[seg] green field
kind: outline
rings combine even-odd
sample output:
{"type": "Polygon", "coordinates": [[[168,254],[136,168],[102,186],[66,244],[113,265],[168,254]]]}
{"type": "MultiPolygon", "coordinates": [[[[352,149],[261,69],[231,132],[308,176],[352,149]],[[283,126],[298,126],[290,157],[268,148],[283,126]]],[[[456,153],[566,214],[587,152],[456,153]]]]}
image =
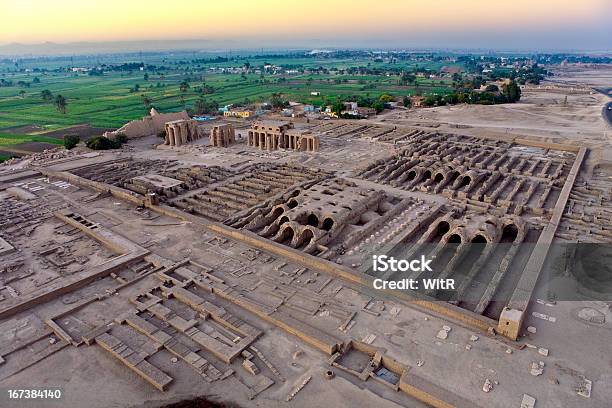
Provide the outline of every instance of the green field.
{"type": "MultiPolygon", "coordinates": [[[[161,77],[150,73],[148,82],[143,80],[143,74],[128,75],[106,74],[102,77],[79,76],[52,74],[41,77],[41,83],[24,89],[25,95],[19,96],[17,87],[0,88],[0,129],[36,124],[51,129],[83,123],[96,127],[119,127],[127,121],[141,117],[147,113],[143,101],[143,96],[148,97],[159,111],[175,111],[190,107],[199,96],[194,91],[180,92],[179,84],[187,75],[176,73],[161,77]],[[58,112],[52,104],[43,101],[40,94],[43,89],[48,89],[54,94],[60,94],[67,98],[68,108],[65,114],[58,112]],[[138,83],[140,91],[132,93],[128,91],[138,83]],[[157,88],[158,82],[163,87],[157,88]]],[[[363,78],[357,79],[353,76],[327,75],[289,76],[283,83],[273,76],[268,79],[269,83],[261,83],[259,75],[250,74],[244,79],[238,74],[204,74],[205,84],[215,88],[214,94],[205,96],[222,104],[241,103],[247,98],[250,102],[265,101],[273,93],[281,92],[287,99],[305,102],[317,102],[324,98],[333,98],[340,95],[356,95],[377,96],[384,93],[395,95],[406,95],[415,93],[415,87],[397,86],[397,78],[363,78]],[[321,97],[310,97],[310,91],[321,91],[321,97]],[[347,83],[333,83],[337,79],[348,79],[347,83]],[[366,81],[367,88],[358,81],[366,81]]],[[[445,92],[449,88],[436,82],[418,78],[417,85],[428,92],[445,92]]],[[[189,81],[192,87],[197,86],[202,81],[189,81]]],[[[15,82],[27,78],[15,76],[11,79],[15,82]]]]}
{"type": "MultiPolygon", "coordinates": [[[[22,63],[21,70],[15,70],[8,64],[0,66],[0,79],[12,81],[13,85],[0,87],[0,132],[11,133],[14,128],[30,125],[42,126],[43,131],[60,129],[77,124],[88,124],[94,127],[107,128],[118,128],[126,122],[147,115],[143,100],[146,96],[159,111],[176,111],[192,107],[195,100],[202,96],[193,89],[205,85],[214,87],[214,93],[205,95],[204,99],[217,101],[221,106],[229,103],[264,102],[274,93],[282,93],[285,99],[318,104],[340,97],[357,96],[377,97],[385,92],[399,97],[416,93],[444,93],[450,91],[450,79],[441,82],[420,78],[410,86],[399,86],[397,76],[369,75],[310,74],[306,75],[266,74],[262,76],[258,74],[216,73],[210,71],[211,67],[240,67],[247,59],[218,63],[188,63],[157,58],[145,61],[147,65],[165,64],[166,70],[161,73],[149,68],[145,71],[119,72],[105,72],[103,76],[91,76],[84,73],[58,72],[56,64],[37,62],[22,63]],[[67,113],[60,113],[51,102],[44,101],[41,96],[42,90],[48,90],[54,95],[62,94],[67,100],[67,113]],[[178,85],[187,78],[191,87],[182,93],[178,85]],[[30,70],[45,68],[47,72],[24,72],[24,67],[30,70]],[[321,97],[310,97],[310,91],[321,91],[321,97]],[[16,85],[20,81],[30,83],[29,87],[16,85]],[[140,89],[134,93],[129,90],[137,85],[140,89]],[[39,83],[32,82],[35,77],[39,79],[39,83]],[[146,72],[149,80],[143,80],[146,72]]],[[[385,68],[385,63],[353,59],[271,58],[264,62],[276,65],[341,69],[353,67],[385,68]]],[[[432,70],[439,69],[442,63],[432,61],[427,67],[432,70]]],[[[70,61],[75,66],[85,66],[92,61],[70,61]]],[[[264,60],[251,60],[252,67],[263,64],[264,60]]],[[[404,62],[400,67],[411,68],[415,63],[404,62]]]]}
{"type": "Polygon", "coordinates": [[[0,133],[0,148],[5,147],[13,146],[25,143],[31,142],[46,143],[58,145],[62,145],[63,141],[62,139],[44,136],[25,134],[14,134],[0,133]]]}
{"type": "Polygon", "coordinates": [[[19,156],[48,149],[56,146],[63,145],[63,141],[61,137],[56,137],[44,136],[33,134],[17,134],[7,133],[0,131],[0,162],[5,161],[16,155],[19,156]]]}

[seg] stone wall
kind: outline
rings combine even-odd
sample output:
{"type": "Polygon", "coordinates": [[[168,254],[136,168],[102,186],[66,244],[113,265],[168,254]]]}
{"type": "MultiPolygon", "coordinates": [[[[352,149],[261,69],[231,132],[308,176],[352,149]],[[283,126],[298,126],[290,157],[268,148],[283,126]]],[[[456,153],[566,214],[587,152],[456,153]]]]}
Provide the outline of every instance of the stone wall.
{"type": "Polygon", "coordinates": [[[166,123],[169,122],[179,120],[190,120],[189,116],[186,111],[165,113],[160,113],[152,107],[149,116],[142,117],[144,119],[130,121],[120,128],[114,131],[104,133],[104,136],[111,139],[120,134],[124,134],[129,138],[136,138],[159,134],[164,128],[166,123]]]}

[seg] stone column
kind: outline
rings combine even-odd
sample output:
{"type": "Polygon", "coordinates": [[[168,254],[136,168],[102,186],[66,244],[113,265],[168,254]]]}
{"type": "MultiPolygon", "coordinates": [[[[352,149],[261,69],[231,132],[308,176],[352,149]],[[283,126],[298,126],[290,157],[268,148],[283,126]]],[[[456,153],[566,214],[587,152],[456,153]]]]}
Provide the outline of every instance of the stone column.
{"type": "Polygon", "coordinates": [[[175,130],[173,126],[169,126],[168,129],[168,130],[170,137],[170,146],[175,146],[176,144],[176,137],[175,130]]]}
{"type": "Polygon", "coordinates": [[[193,141],[199,138],[199,134],[198,133],[196,124],[194,122],[190,121],[189,124],[190,127],[191,141],[193,141]]]}
{"type": "Polygon", "coordinates": [[[180,123],[176,125],[178,140],[176,141],[178,146],[184,144],[185,135],[184,128],[184,124],[182,123],[180,123]]]}
{"type": "Polygon", "coordinates": [[[174,130],[172,126],[168,126],[167,128],[167,132],[169,137],[169,144],[170,146],[174,146],[175,144],[175,137],[174,130]]]}
{"type": "Polygon", "coordinates": [[[175,146],[179,146],[182,144],[180,128],[176,124],[174,125],[173,126],[174,134],[175,146]]]}
{"type": "Polygon", "coordinates": [[[174,126],[176,130],[175,133],[175,142],[177,146],[181,146],[183,143],[184,133],[181,124],[178,124],[174,126]]]}
{"type": "Polygon", "coordinates": [[[179,126],[181,138],[181,144],[186,144],[188,140],[188,132],[189,130],[186,122],[183,122],[179,123],[179,126]]]}

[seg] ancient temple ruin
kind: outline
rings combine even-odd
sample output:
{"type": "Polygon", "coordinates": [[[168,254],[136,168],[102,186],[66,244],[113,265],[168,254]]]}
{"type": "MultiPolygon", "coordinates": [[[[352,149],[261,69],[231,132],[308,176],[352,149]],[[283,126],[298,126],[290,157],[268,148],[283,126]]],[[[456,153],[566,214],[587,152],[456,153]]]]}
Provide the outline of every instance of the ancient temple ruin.
{"type": "Polygon", "coordinates": [[[181,120],[172,121],[165,124],[165,130],[166,132],[164,144],[171,146],[180,146],[194,141],[200,138],[200,135],[196,126],[196,121],[191,119],[185,120],[181,119],[181,120]]]}
{"type": "Polygon", "coordinates": [[[293,128],[286,131],[281,137],[280,147],[283,148],[301,151],[318,151],[320,146],[319,136],[314,134],[309,130],[297,129],[293,128]]]}
{"type": "Polygon", "coordinates": [[[293,123],[290,122],[266,120],[268,121],[256,121],[248,132],[248,138],[247,142],[249,146],[257,147],[261,150],[269,150],[286,149],[304,151],[319,151],[319,137],[307,130],[303,130],[295,129],[293,123]]]}
{"type": "MultiPolygon", "coordinates": [[[[62,159],[0,175],[0,378],[16,382],[47,377],[45,371],[28,369],[56,353],[58,362],[73,361],[78,373],[123,387],[141,398],[173,398],[189,389],[240,395],[245,402],[263,396],[261,404],[276,398],[304,401],[315,387],[359,387],[373,394],[385,386],[399,405],[411,407],[416,399],[437,408],[475,408],[470,393],[481,388],[481,371],[458,370],[469,352],[497,373],[509,372],[498,381],[505,386],[512,380],[527,388],[532,380],[526,370],[526,359],[548,357],[547,343],[521,350],[522,338],[535,301],[536,286],[546,258],[570,271],[563,258],[548,258],[554,234],[596,242],[610,242],[610,180],[601,179],[587,186],[574,184],[587,150],[583,147],[516,139],[488,139],[437,130],[360,121],[324,121],[305,123],[258,121],[248,130],[248,148],[216,149],[203,144],[196,149],[143,149],[62,159]],[[375,290],[372,282],[453,278],[456,290],[375,290]],[[383,254],[405,260],[430,257],[432,270],[410,271],[373,270],[372,257],[383,254]],[[449,387],[446,377],[434,375],[441,366],[462,373],[453,377],[462,387],[449,387]],[[329,148],[314,156],[299,153],[318,150],[320,137],[329,148]]],[[[180,146],[200,138],[195,121],[185,119],[166,122],[166,146],[180,146]]],[[[215,125],[209,133],[211,147],[227,147],[236,142],[233,125],[215,125]]],[[[582,324],[600,324],[602,317],[594,309],[575,311],[582,324]]],[[[560,316],[556,324],[574,325],[552,306],[537,302],[538,311],[560,316]]],[[[571,376],[564,373],[565,396],[574,392],[571,376]]],[[[561,389],[559,384],[541,381],[550,394],[561,389]]],[[[71,370],[66,363],[57,370],[71,370]]]]}
{"type": "Polygon", "coordinates": [[[227,147],[235,143],[235,132],[234,128],[232,124],[221,124],[213,127],[210,132],[210,136],[209,142],[211,146],[218,147],[227,147]]]}
{"type": "Polygon", "coordinates": [[[105,137],[113,139],[118,135],[124,135],[129,138],[136,138],[156,135],[165,129],[165,124],[172,121],[189,120],[189,116],[186,111],[162,113],[158,112],[155,108],[151,108],[150,115],[146,116],[139,120],[134,120],[127,123],[119,129],[112,131],[108,131],[104,133],[105,137]]]}

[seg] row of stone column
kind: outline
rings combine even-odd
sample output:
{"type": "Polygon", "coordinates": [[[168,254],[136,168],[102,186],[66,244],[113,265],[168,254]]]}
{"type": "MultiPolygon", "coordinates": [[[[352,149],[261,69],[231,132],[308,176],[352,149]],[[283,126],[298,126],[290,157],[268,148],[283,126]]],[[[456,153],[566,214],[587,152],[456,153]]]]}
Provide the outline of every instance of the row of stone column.
{"type": "Polygon", "coordinates": [[[276,150],[280,148],[307,151],[318,151],[320,145],[318,136],[292,135],[283,134],[279,135],[262,132],[249,131],[247,143],[250,146],[257,147],[261,150],[276,150]]]}
{"type": "Polygon", "coordinates": [[[274,150],[278,149],[277,135],[271,134],[263,132],[248,131],[248,145],[250,146],[259,147],[260,150],[274,150]]]}
{"type": "Polygon", "coordinates": [[[212,146],[221,147],[227,147],[230,145],[235,143],[235,131],[231,123],[226,125],[221,125],[215,126],[211,129],[209,142],[212,146]]]}
{"type": "Polygon", "coordinates": [[[165,132],[166,130],[165,140],[164,144],[171,146],[179,146],[185,144],[194,140],[198,138],[198,133],[194,122],[185,120],[181,121],[169,122],[165,124],[165,132]]]}
{"type": "Polygon", "coordinates": [[[317,136],[302,136],[299,141],[300,149],[300,150],[311,151],[318,151],[320,146],[319,137],[317,136]]]}
{"type": "Polygon", "coordinates": [[[166,137],[165,144],[172,146],[179,146],[183,144],[187,143],[187,134],[188,130],[185,124],[181,123],[182,124],[166,124],[166,137]]]}

